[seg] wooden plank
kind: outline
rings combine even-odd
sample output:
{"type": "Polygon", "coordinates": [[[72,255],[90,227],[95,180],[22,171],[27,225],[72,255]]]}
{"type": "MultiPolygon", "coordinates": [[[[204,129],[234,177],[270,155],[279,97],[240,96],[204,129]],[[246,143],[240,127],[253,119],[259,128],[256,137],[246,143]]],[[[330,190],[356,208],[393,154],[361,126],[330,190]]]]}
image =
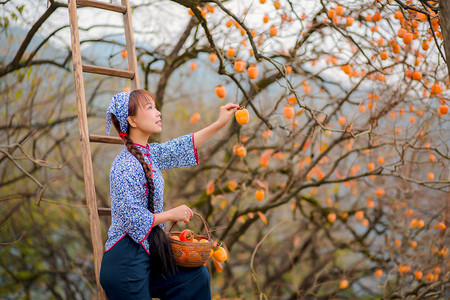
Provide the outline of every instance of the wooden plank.
{"type": "Polygon", "coordinates": [[[90,134],[89,136],[90,142],[104,143],[111,144],[119,144],[123,145],[124,143],[122,139],[117,137],[104,136],[100,135],[96,135],[90,134]]]}
{"type": "Polygon", "coordinates": [[[101,216],[111,216],[111,208],[98,208],[98,215],[101,216]]]}
{"type": "Polygon", "coordinates": [[[82,65],[82,68],[83,72],[111,76],[119,77],[123,78],[132,79],[135,77],[135,73],[132,71],[124,70],[109,68],[90,65],[82,65]]]}
{"type": "Polygon", "coordinates": [[[130,5],[128,0],[122,0],[122,5],[126,7],[126,11],[123,16],[126,41],[128,56],[128,63],[129,69],[133,72],[134,76],[131,80],[131,90],[139,89],[140,84],[138,71],[137,60],[134,41],[132,25],[131,16],[131,12],[130,5]]]}
{"type": "Polygon", "coordinates": [[[112,4],[104,2],[89,0],[77,0],[77,6],[86,7],[90,7],[102,9],[110,11],[113,11],[118,12],[124,14],[127,10],[125,6],[122,5],[112,4]]]}
{"type": "Polygon", "coordinates": [[[78,124],[80,135],[81,149],[85,187],[86,199],[88,208],[89,216],[90,229],[92,241],[94,260],[94,266],[97,289],[97,298],[101,300],[107,300],[106,294],[100,283],[100,274],[101,262],[104,251],[99,218],[97,208],[93,170],[88,131],[88,127],[86,107],[85,93],[82,69],[82,65],[77,13],[76,0],[69,0],[68,6],[69,11],[71,38],[74,78],[77,102],[78,124]]]}

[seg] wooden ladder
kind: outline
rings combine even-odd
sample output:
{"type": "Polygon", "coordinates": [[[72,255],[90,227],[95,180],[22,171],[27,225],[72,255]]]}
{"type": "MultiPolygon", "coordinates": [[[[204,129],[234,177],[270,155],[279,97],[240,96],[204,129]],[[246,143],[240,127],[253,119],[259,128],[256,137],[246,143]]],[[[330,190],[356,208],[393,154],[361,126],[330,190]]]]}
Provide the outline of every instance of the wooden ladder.
{"type": "Polygon", "coordinates": [[[113,137],[93,135],[89,134],[87,116],[83,72],[106,75],[130,79],[132,90],[139,88],[139,80],[136,55],[132,28],[130,4],[128,0],[121,0],[121,5],[91,0],[68,0],[68,7],[69,13],[72,51],[78,118],[78,125],[80,134],[81,152],[82,156],[86,198],[89,216],[90,230],[91,234],[94,258],[95,272],[98,299],[107,299],[106,295],[100,284],[100,272],[101,262],[104,251],[104,245],[101,234],[99,215],[110,215],[110,208],[97,208],[95,187],[91,153],[90,142],[95,142],[117,144],[123,144],[122,139],[113,137]],[[123,14],[129,70],[122,70],[82,64],[77,13],[77,6],[91,7],[121,13],[123,14]]]}

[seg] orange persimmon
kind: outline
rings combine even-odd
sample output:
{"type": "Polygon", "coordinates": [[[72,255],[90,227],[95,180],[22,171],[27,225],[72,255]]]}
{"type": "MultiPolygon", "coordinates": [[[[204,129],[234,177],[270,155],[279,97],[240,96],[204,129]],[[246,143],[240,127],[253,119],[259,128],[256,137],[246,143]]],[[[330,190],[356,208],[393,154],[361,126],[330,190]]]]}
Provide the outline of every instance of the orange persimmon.
{"type": "Polygon", "coordinates": [[[249,120],[249,113],[247,109],[243,108],[244,109],[240,109],[235,112],[235,117],[238,123],[241,125],[247,124],[249,120]]]}
{"type": "Polygon", "coordinates": [[[260,189],[255,192],[255,196],[258,201],[262,201],[264,198],[264,190],[260,189]]]}
{"type": "Polygon", "coordinates": [[[283,110],[283,112],[284,116],[288,119],[292,118],[294,115],[294,107],[290,105],[286,105],[283,110]]]}
{"type": "Polygon", "coordinates": [[[257,66],[253,65],[251,66],[247,69],[249,77],[252,79],[253,79],[257,78],[258,74],[258,70],[257,66]]]}
{"type": "Polygon", "coordinates": [[[219,98],[224,98],[226,95],[226,88],[222,85],[218,85],[215,90],[216,94],[219,98]]]}
{"type": "Polygon", "coordinates": [[[449,106],[445,104],[441,105],[440,104],[439,111],[439,112],[443,115],[447,114],[449,110],[449,106]]]}
{"type": "Polygon", "coordinates": [[[234,69],[238,72],[243,72],[245,68],[245,62],[242,60],[238,60],[236,61],[235,61],[234,65],[234,69]]]}
{"type": "Polygon", "coordinates": [[[227,254],[226,250],[222,247],[220,246],[215,249],[213,254],[212,256],[214,260],[220,263],[221,263],[227,260],[228,257],[227,254]]]}

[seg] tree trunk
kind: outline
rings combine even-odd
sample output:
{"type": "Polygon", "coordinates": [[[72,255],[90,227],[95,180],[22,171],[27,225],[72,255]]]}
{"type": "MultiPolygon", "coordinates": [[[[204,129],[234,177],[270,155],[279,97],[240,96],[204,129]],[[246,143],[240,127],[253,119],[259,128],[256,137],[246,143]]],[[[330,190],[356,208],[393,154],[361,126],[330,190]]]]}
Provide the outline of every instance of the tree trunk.
{"type": "Polygon", "coordinates": [[[439,1],[440,7],[440,24],[442,32],[444,45],[445,54],[447,62],[447,67],[449,75],[450,75],[450,65],[448,61],[450,58],[450,2],[447,0],[441,0],[439,1]]]}

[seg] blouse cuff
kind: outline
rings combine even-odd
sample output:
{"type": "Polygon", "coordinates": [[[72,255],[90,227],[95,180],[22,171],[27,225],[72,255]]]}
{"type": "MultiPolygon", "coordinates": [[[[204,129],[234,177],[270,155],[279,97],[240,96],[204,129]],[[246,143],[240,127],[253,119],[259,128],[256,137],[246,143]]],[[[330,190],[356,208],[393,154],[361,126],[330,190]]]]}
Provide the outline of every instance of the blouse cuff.
{"type": "Polygon", "coordinates": [[[199,161],[197,149],[195,146],[194,139],[194,133],[192,133],[192,139],[194,152],[196,160],[197,165],[199,165],[199,161]]]}
{"type": "Polygon", "coordinates": [[[153,216],[153,220],[149,230],[145,236],[140,242],[141,245],[143,241],[146,240],[150,233],[153,227],[155,219],[155,216],[153,216]]]}

